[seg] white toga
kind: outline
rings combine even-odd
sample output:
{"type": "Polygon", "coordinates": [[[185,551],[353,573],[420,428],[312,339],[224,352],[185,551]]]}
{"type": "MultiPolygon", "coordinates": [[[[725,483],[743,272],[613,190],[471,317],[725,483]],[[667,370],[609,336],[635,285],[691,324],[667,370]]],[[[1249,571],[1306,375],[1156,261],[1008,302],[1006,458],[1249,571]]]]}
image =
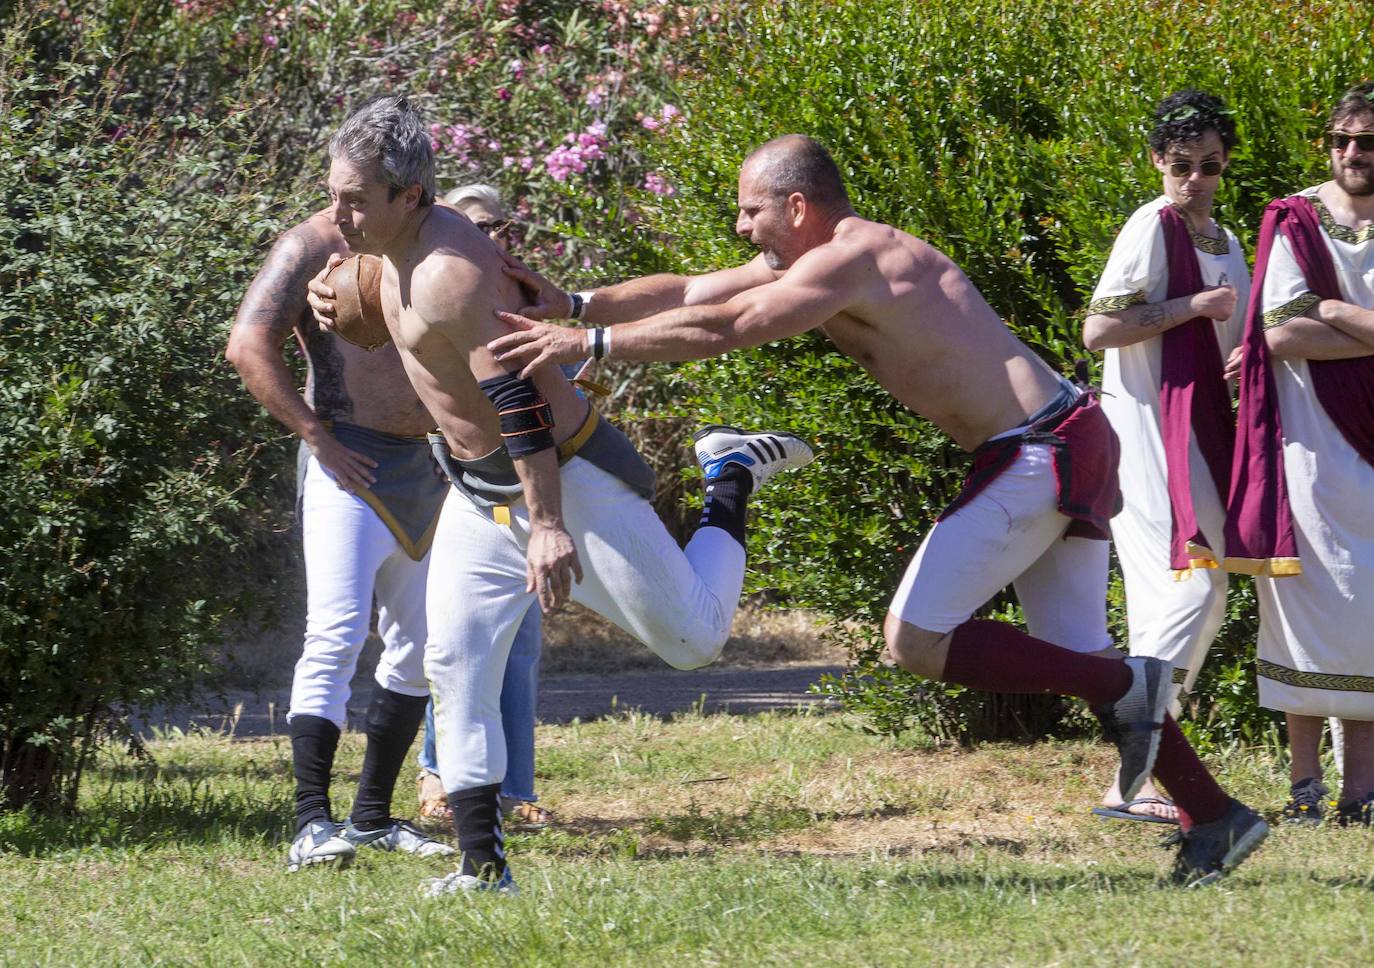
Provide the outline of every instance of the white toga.
{"type": "MultiPolygon", "coordinates": [[[[1120,481],[1125,508],[1112,521],[1113,539],[1124,577],[1130,654],[1161,657],[1175,666],[1175,681],[1190,689],[1225,616],[1226,575],[1219,569],[1199,569],[1177,581],[1170,563],[1172,520],[1159,402],[1163,335],[1105,351],[1102,407],[1121,441],[1120,481]]],[[[1119,234],[1088,308],[1088,313],[1113,313],[1142,302],[1157,303],[1168,299],[1168,263],[1160,210],[1170,202],[1162,195],[1136,210],[1119,234]]],[[[1221,239],[1193,234],[1194,247],[1205,286],[1230,285],[1237,290],[1237,308],[1230,319],[1215,324],[1222,361],[1240,341],[1250,283],[1244,252],[1233,233],[1223,229],[1221,239]]],[[[1219,493],[1195,438],[1190,443],[1190,480],[1197,522],[1219,562],[1223,556],[1224,495],[1219,493]]]]}
{"type": "MultiPolygon", "coordinates": [[[[1374,469],[1347,443],[1316,397],[1307,359],[1274,359],[1272,364],[1283,428],[1285,477],[1303,574],[1297,576],[1256,579],[1260,606],[1259,657],[1260,701],[1266,707],[1304,715],[1374,721],[1374,565],[1374,517],[1369,508],[1374,489],[1374,469]]],[[[1323,224],[1323,240],[1334,261],[1344,300],[1362,307],[1374,307],[1374,226],[1357,231],[1338,225],[1315,196],[1315,186],[1300,193],[1311,197],[1323,224]]],[[[1318,300],[1300,272],[1282,230],[1275,237],[1263,286],[1264,326],[1279,325],[1303,313],[1318,300]]]]}

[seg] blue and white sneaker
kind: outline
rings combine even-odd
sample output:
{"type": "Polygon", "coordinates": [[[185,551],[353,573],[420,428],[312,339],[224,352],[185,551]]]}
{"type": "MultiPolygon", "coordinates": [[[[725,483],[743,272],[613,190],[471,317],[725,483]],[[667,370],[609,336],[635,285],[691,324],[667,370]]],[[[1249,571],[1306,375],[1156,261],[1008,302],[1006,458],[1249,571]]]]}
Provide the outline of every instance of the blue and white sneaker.
{"type": "Polygon", "coordinates": [[[798,436],[784,432],[746,432],[734,427],[719,425],[709,425],[693,435],[696,455],[707,482],[716,479],[724,468],[732,463],[748,468],[753,480],[753,490],[757,491],[768,479],[778,472],[802,467],[811,462],[815,456],[811,447],[798,436]]]}
{"type": "Polygon", "coordinates": [[[351,817],[341,836],[356,848],[370,846],[384,851],[409,853],[421,857],[449,856],[455,853],[454,848],[429,836],[413,824],[403,820],[393,819],[388,826],[372,831],[363,831],[353,826],[351,817]]]}
{"type": "Polygon", "coordinates": [[[507,867],[500,880],[494,881],[481,879],[473,875],[454,872],[440,878],[429,878],[422,882],[421,889],[427,897],[438,897],[446,895],[473,892],[493,892],[506,896],[518,896],[520,892],[507,867]]]}
{"type": "Polygon", "coordinates": [[[341,825],[329,820],[312,821],[296,836],[290,847],[288,857],[288,872],[295,872],[305,866],[329,863],[341,868],[351,864],[356,854],[356,847],[344,838],[341,825]]]}

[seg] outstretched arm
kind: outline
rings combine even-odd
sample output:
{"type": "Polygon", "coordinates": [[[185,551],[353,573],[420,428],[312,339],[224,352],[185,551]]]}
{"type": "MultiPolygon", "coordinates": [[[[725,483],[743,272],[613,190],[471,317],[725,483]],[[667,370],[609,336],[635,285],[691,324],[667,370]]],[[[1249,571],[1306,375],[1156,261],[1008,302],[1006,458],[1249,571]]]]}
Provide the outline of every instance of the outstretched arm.
{"type": "Polygon", "coordinates": [[[226,357],[237,369],[247,389],[273,417],[306,442],[323,467],[350,493],[367,488],[376,481],[370,470],[376,462],[341,445],[303,400],[282,355],[282,346],[298,322],[306,317],[307,284],[326,263],[332,249],[308,224],[287,231],[275,244],[242,301],[226,349],[226,357]]]}
{"type": "MultiPolygon", "coordinates": [[[[590,325],[604,326],[639,319],[682,306],[721,302],[743,291],[774,280],[779,274],[768,267],[761,255],[744,265],[695,276],[656,274],[593,290],[581,319],[590,325]]],[[[520,309],[520,315],[537,320],[570,318],[572,303],[571,294],[559,288],[542,275],[530,269],[512,255],[505,254],[507,274],[520,283],[533,301],[520,309]]]]}
{"type": "MultiPolygon", "coordinates": [[[[811,330],[854,305],[857,284],[868,274],[855,258],[832,246],[823,246],[803,256],[780,279],[747,289],[722,302],[677,308],[641,320],[608,327],[611,357],[645,361],[679,361],[714,357],[738,348],[754,346],[811,330]]],[[[588,355],[588,330],[551,326],[512,313],[497,313],[498,317],[518,330],[487,345],[505,367],[521,366],[521,376],[528,376],[546,363],[576,362],[588,355]]]]}

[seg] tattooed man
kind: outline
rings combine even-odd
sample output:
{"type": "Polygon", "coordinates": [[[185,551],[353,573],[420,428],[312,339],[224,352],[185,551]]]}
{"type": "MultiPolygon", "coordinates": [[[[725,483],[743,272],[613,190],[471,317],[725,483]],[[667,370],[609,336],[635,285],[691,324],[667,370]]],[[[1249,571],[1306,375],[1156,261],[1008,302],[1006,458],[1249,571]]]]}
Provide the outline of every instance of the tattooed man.
{"type": "Polygon", "coordinates": [[[426,631],[424,595],[429,548],[447,487],[435,473],[425,434],[434,423],[410,385],[393,344],[370,351],[317,328],[306,306],[307,282],[347,245],[326,212],[319,212],[283,234],[274,245],[241,304],[226,353],[254,397],[301,441],[298,464],[298,511],[302,519],[307,582],[307,620],[303,651],[295,670],[289,715],[296,783],[296,834],[289,851],[288,870],[330,861],[342,866],[364,845],[431,856],[453,852],[408,823],[390,818],[391,795],[400,769],[424,714],[429,692],[422,667],[426,631]],[[330,812],[329,782],[357,659],[369,632],[374,594],[384,651],[375,674],[376,688],[366,716],[367,746],[358,792],[347,825],[334,823],[330,812]],[[292,334],[307,356],[308,376],[304,396],[298,392],[281,350],[292,334]]]}
{"type": "MultiPolygon", "coordinates": [[[[1235,236],[1212,220],[1213,199],[1236,142],[1236,126],[1220,98],[1192,89],[1170,95],[1159,104],[1148,140],[1150,158],[1162,181],[1162,193],[1136,210],[1119,234],[1090,303],[1083,331],[1087,348],[1105,351],[1102,407],[1123,445],[1119,473],[1124,507],[1110,525],[1125,584],[1130,654],[1161,658],[1172,666],[1171,701],[1193,684],[1224,619],[1227,580],[1221,568],[1224,512],[1233,437],[1230,396],[1222,376],[1223,362],[1239,340],[1250,282],[1244,254],[1235,236]]],[[[1177,823],[1175,806],[1149,783],[1132,799],[1113,786],[1095,813],[1108,818],[1177,823]]]]}

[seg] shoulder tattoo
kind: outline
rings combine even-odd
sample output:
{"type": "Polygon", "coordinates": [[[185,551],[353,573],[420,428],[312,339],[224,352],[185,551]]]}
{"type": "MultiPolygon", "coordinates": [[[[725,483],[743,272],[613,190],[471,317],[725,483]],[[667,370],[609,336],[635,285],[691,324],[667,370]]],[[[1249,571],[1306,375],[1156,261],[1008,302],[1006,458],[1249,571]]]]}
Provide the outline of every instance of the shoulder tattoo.
{"type": "Polygon", "coordinates": [[[307,284],[328,260],[329,248],[314,232],[303,228],[295,228],[282,235],[274,245],[250,286],[239,312],[239,322],[269,327],[285,335],[307,311],[307,284]]]}

